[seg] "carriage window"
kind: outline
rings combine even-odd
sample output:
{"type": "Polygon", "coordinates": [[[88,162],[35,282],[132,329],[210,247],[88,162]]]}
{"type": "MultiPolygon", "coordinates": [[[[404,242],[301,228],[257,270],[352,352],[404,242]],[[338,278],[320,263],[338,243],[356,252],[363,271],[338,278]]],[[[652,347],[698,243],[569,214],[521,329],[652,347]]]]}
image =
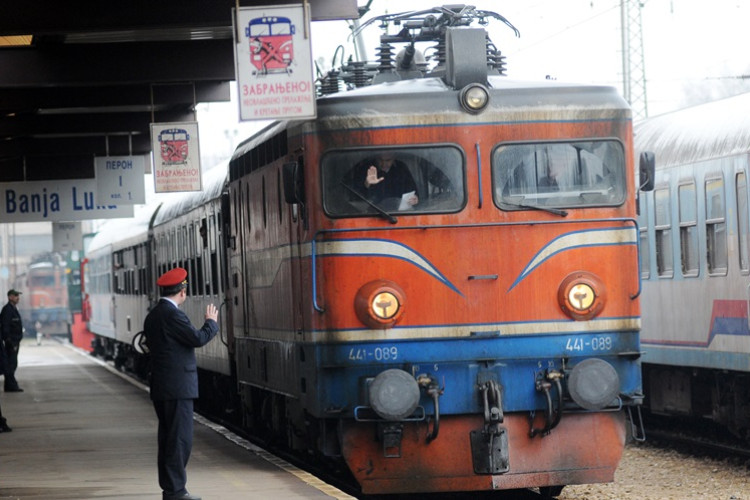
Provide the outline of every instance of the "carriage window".
{"type": "Polygon", "coordinates": [[[678,188],[679,211],[680,239],[682,274],[686,276],[698,277],[699,269],[698,244],[697,218],[696,211],[696,187],[693,181],[680,184],[678,188]]]}
{"type": "Polygon", "coordinates": [[[657,273],[659,277],[673,277],[673,260],[671,238],[671,224],[670,195],[668,187],[654,190],[655,210],[655,241],[657,273]]]}
{"type": "Polygon", "coordinates": [[[743,274],[747,274],[750,269],[750,263],[748,257],[748,240],[750,237],[750,223],[748,211],[748,193],[745,172],[737,173],[736,180],[736,193],[738,221],[738,235],[739,241],[738,250],[739,266],[743,274]]]}
{"type": "Polygon", "coordinates": [[[514,144],[497,146],[492,156],[492,168],[495,202],[503,210],[525,209],[533,206],[560,207],[619,205],[625,201],[625,156],[621,143],[614,140],[562,143],[514,144]]]}
{"type": "Polygon", "coordinates": [[[640,208],[638,218],[639,232],[640,246],[639,250],[641,278],[647,280],[650,276],[650,250],[648,242],[648,198],[645,193],[641,193],[639,200],[639,206],[640,208]]]}
{"type": "Polygon", "coordinates": [[[723,178],[719,177],[707,178],[705,185],[706,209],[707,262],[709,274],[718,275],[723,275],[727,273],[728,262],[725,211],[723,184],[723,178]]]}
{"type": "Polygon", "coordinates": [[[283,204],[284,206],[283,199],[282,185],[281,174],[281,169],[277,169],[277,177],[276,182],[277,190],[276,194],[277,198],[277,207],[278,221],[280,225],[283,223],[283,204]]]}
{"type": "Polygon", "coordinates": [[[336,151],[328,153],[322,159],[323,200],[326,213],[335,217],[374,215],[384,212],[400,216],[424,213],[437,213],[456,212],[462,209],[466,201],[464,156],[457,147],[449,146],[418,147],[336,151]]]}
{"type": "Polygon", "coordinates": [[[267,226],[267,205],[266,188],[265,175],[262,178],[262,201],[261,199],[262,204],[263,226],[265,229],[267,226]]]}

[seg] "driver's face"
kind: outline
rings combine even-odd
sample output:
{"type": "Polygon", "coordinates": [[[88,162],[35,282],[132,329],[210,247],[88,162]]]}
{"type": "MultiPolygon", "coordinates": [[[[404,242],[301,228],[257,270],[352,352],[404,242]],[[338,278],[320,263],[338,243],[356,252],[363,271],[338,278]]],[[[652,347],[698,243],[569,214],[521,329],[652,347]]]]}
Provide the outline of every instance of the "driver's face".
{"type": "Polygon", "coordinates": [[[380,169],[386,172],[392,167],[394,160],[393,156],[388,155],[384,155],[377,159],[377,164],[380,169]]]}

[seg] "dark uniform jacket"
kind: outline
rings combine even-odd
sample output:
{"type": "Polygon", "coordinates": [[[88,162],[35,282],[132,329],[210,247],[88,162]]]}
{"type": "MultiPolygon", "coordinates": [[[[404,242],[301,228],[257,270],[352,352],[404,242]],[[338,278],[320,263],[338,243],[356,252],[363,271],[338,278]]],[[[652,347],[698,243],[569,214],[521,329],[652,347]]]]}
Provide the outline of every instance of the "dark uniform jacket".
{"type": "Polygon", "coordinates": [[[2,333],[2,340],[11,340],[17,343],[22,340],[23,334],[22,322],[20,314],[15,306],[8,302],[5,305],[0,312],[0,330],[2,333]]]}
{"type": "Polygon", "coordinates": [[[144,330],[151,356],[152,364],[150,386],[151,400],[198,399],[198,388],[197,367],[194,349],[208,343],[218,333],[218,323],[207,319],[201,329],[194,328],[186,314],[168,300],[162,299],[148,314],[144,323],[144,330]]]}
{"type": "Polygon", "coordinates": [[[379,202],[388,198],[396,198],[400,199],[402,195],[409,192],[416,191],[416,184],[407,167],[402,161],[395,160],[393,165],[387,173],[377,167],[377,176],[384,180],[367,188],[364,184],[369,167],[372,163],[366,162],[359,165],[354,181],[354,187],[362,194],[372,201],[379,202]]]}

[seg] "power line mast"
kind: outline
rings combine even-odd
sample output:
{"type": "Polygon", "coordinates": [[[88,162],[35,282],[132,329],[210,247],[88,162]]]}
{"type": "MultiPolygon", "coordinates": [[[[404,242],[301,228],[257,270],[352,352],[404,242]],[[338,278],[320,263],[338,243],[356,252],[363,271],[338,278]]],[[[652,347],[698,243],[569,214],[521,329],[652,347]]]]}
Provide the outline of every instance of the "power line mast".
{"type": "Polygon", "coordinates": [[[642,8],[645,3],[641,0],[621,0],[622,51],[623,71],[623,96],[631,105],[634,120],[646,118],[648,116],[646,83],[645,62],[642,29],[642,8]]]}

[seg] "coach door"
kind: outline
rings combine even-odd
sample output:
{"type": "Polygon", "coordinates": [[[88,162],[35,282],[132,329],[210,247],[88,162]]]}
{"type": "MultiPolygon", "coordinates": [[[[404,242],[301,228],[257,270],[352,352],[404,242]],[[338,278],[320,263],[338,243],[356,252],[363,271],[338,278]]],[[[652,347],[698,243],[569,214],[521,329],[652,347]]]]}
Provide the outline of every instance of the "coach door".
{"type": "Polygon", "coordinates": [[[246,221],[242,207],[246,206],[247,186],[243,184],[242,179],[230,185],[230,202],[231,208],[230,233],[227,237],[228,254],[228,294],[232,310],[231,319],[233,326],[233,335],[235,339],[245,336],[244,328],[247,323],[245,303],[244,284],[245,269],[242,251],[246,237],[245,231],[246,221]]]}
{"type": "Polygon", "coordinates": [[[300,332],[304,330],[303,297],[303,291],[302,244],[305,240],[308,225],[305,198],[304,156],[299,155],[296,162],[287,163],[283,165],[283,182],[285,202],[289,208],[288,213],[291,263],[290,261],[292,290],[293,318],[294,331],[300,332]]]}

